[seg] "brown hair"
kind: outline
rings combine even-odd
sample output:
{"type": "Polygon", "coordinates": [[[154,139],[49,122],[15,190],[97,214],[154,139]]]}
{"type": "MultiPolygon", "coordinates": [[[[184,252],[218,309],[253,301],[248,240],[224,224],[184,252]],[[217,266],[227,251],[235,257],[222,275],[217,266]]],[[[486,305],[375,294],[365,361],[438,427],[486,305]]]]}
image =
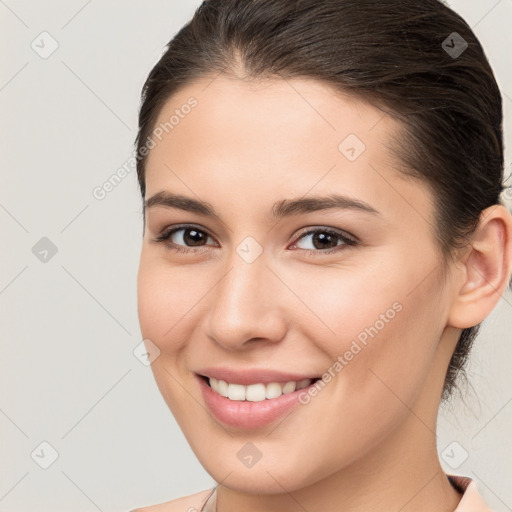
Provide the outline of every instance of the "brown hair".
{"type": "MultiPolygon", "coordinates": [[[[381,108],[400,121],[404,132],[390,149],[398,158],[403,172],[421,179],[430,185],[436,200],[436,232],[443,255],[451,258],[454,249],[468,242],[484,209],[501,201],[503,172],[502,100],[493,72],[478,39],[464,20],[439,0],[206,0],[196,11],[193,17],[171,40],[143,86],[137,138],[137,173],[143,201],[145,197],[145,164],[147,152],[144,147],[153,130],[162,107],[177,91],[198,78],[221,73],[251,79],[305,77],[315,79],[381,108]]],[[[458,374],[464,374],[464,366],[479,326],[463,329],[449,366],[443,388],[443,400],[451,396],[458,374]]]]}

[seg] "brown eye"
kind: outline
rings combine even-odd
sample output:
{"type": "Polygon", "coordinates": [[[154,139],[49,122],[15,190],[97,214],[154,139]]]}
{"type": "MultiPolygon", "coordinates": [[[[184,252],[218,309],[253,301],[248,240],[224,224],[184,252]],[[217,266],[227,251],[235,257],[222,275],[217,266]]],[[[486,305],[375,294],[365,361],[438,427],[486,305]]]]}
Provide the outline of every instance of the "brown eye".
{"type": "MultiPolygon", "coordinates": [[[[172,231],[169,236],[169,240],[170,239],[179,232],[184,232],[179,236],[175,238],[182,241],[185,245],[192,246],[202,246],[208,238],[203,232],[194,228],[181,228],[172,231]]],[[[170,240],[174,243],[176,243],[176,240],[170,240]]]]}
{"type": "Polygon", "coordinates": [[[207,246],[206,243],[210,237],[206,232],[194,226],[181,226],[166,230],[155,238],[155,242],[165,242],[170,249],[179,252],[194,252],[194,246],[199,248],[207,246]]]}
{"type": "Polygon", "coordinates": [[[318,229],[308,231],[304,233],[299,237],[298,241],[293,244],[293,246],[311,253],[325,254],[337,251],[342,250],[348,246],[353,246],[357,244],[356,240],[342,232],[328,228],[316,228],[318,229]],[[302,247],[298,245],[301,240],[306,240],[302,247]]]}

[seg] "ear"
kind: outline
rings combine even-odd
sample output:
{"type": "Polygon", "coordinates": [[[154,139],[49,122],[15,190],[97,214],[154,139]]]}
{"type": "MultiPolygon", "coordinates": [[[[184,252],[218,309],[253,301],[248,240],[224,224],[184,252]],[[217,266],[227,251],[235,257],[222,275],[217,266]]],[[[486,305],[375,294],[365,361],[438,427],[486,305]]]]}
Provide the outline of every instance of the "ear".
{"type": "Polygon", "coordinates": [[[499,301],[508,286],[512,270],[512,216],[502,204],[491,206],[482,212],[478,225],[471,239],[470,245],[464,254],[456,271],[454,296],[448,319],[448,325],[458,328],[467,328],[477,325],[487,317],[499,301]]]}

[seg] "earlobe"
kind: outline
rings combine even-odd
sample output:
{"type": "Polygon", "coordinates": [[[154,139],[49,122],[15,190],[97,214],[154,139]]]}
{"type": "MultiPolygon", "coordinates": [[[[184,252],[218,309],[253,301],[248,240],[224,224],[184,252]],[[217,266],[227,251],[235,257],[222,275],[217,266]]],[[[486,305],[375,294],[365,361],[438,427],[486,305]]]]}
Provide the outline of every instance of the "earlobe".
{"type": "Polygon", "coordinates": [[[510,277],[512,270],[512,216],[503,205],[493,205],[482,212],[478,226],[472,236],[469,249],[465,253],[460,269],[460,278],[455,290],[455,295],[449,315],[448,324],[458,328],[468,328],[478,324],[484,320],[494,308],[509,284],[510,277]]]}

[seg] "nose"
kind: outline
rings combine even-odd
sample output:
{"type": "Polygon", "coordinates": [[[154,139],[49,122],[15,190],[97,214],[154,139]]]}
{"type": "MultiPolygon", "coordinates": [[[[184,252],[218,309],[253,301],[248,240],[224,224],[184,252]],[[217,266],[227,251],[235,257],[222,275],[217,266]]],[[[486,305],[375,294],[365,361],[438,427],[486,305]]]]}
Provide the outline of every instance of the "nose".
{"type": "Polygon", "coordinates": [[[208,318],[206,324],[208,337],[216,343],[226,349],[232,351],[244,349],[261,344],[277,342],[284,338],[287,329],[286,308],[285,302],[288,290],[268,266],[266,260],[262,255],[251,263],[247,263],[235,253],[227,270],[212,291],[210,297],[211,305],[208,310],[208,318]]]}

